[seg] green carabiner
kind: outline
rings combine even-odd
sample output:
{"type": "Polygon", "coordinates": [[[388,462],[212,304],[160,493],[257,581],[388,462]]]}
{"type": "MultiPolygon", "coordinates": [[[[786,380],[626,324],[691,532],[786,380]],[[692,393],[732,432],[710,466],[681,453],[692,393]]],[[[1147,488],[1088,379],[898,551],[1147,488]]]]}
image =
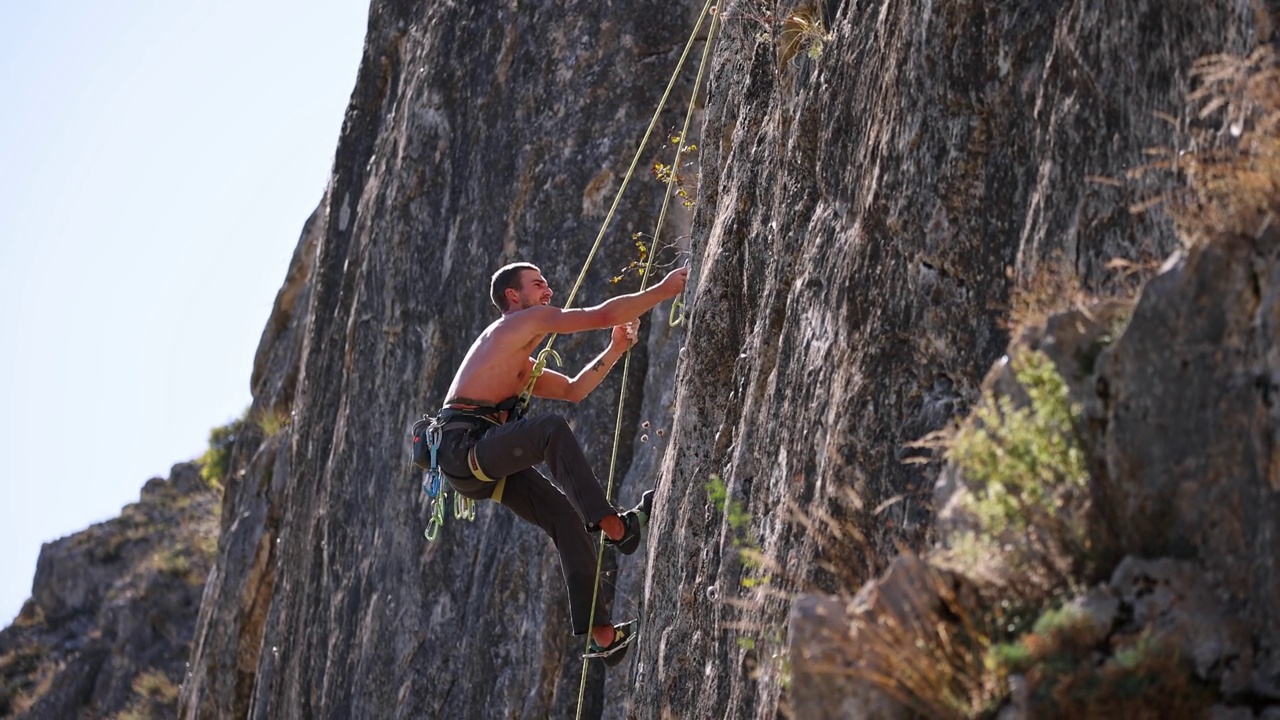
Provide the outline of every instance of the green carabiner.
{"type": "Polygon", "coordinates": [[[475,517],[475,501],[471,499],[462,496],[455,491],[454,498],[454,514],[455,518],[461,520],[474,521],[475,517]]]}
{"type": "Polygon", "coordinates": [[[441,496],[431,500],[431,516],[427,527],[424,531],[424,537],[429,541],[433,541],[438,537],[439,531],[444,522],[444,508],[441,496]]]}
{"type": "Polygon", "coordinates": [[[669,315],[669,325],[673,327],[677,326],[683,322],[684,318],[684,314],[682,311],[677,319],[676,315],[676,311],[683,308],[684,304],[682,299],[682,295],[675,297],[669,315]]]}

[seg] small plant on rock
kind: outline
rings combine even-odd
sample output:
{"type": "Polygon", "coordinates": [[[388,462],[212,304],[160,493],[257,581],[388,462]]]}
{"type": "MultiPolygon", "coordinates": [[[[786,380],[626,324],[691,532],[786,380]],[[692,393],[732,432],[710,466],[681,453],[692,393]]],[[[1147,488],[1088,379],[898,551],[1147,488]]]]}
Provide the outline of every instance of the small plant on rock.
{"type": "Polygon", "coordinates": [[[820,5],[801,3],[786,9],[782,3],[769,3],[762,0],[743,3],[740,10],[728,11],[722,16],[725,21],[740,19],[750,21],[759,25],[761,29],[757,36],[760,41],[775,43],[779,67],[785,67],[802,54],[812,60],[820,58],[832,36],[829,30],[828,21],[820,5]]]}
{"type": "Polygon", "coordinates": [[[265,408],[256,413],[256,424],[267,438],[272,437],[290,425],[292,421],[291,415],[288,411],[275,408],[265,408]]]}
{"type": "MultiPolygon", "coordinates": [[[[677,155],[673,165],[668,165],[660,161],[654,163],[651,169],[651,174],[660,182],[674,186],[676,196],[681,200],[683,207],[692,208],[696,200],[697,191],[696,180],[691,178],[687,171],[695,165],[691,160],[685,161],[685,156],[691,155],[697,151],[697,145],[693,144],[684,145],[682,133],[673,133],[668,140],[669,144],[677,148],[677,155]]],[[[697,178],[695,173],[692,177],[697,178]]]]}
{"type": "Polygon", "coordinates": [[[831,35],[827,30],[827,24],[821,12],[811,7],[803,6],[795,9],[781,21],[777,35],[779,58],[780,65],[785,65],[802,52],[809,58],[815,60],[822,56],[826,43],[830,41],[831,35]]]}
{"type": "Polygon", "coordinates": [[[198,459],[201,467],[201,476],[210,487],[216,489],[221,488],[230,469],[232,450],[236,440],[244,427],[247,415],[247,410],[245,415],[222,426],[210,430],[208,450],[198,459]]]}

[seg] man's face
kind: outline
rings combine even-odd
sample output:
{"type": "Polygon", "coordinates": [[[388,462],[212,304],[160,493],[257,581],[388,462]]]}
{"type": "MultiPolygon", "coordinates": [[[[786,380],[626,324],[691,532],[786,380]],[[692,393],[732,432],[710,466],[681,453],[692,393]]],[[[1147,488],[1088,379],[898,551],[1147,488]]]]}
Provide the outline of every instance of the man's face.
{"type": "Polygon", "coordinates": [[[519,297],[517,305],[521,310],[537,305],[548,305],[553,294],[542,274],[533,270],[523,270],[521,274],[521,281],[518,293],[519,297]]]}

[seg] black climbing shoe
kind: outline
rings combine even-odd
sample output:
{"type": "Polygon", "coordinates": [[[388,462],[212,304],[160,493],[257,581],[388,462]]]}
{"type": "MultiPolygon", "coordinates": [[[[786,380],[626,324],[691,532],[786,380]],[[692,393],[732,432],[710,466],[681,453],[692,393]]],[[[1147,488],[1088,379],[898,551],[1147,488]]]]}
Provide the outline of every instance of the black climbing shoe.
{"type": "Polygon", "coordinates": [[[611,644],[603,648],[595,642],[594,638],[590,641],[587,652],[582,656],[585,658],[599,658],[604,660],[607,665],[616,666],[623,658],[629,645],[635,640],[638,633],[639,620],[635,620],[626,623],[614,625],[615,636],[611,644]]]}
{"type": "Polygon", "coordinates": [[[615,547],[622,553],[626,555],[633,554],[640,545],[642,526],[639,518],[630,511],[618,515],[624,526],[624,532],[621,538],[615,540],[605,535],[605,543],[615,547]]]}
{"type": "Polygon", "coordinates": [[[624,524],[624,533],[622,537],[615,541],[606,536],[605,540],[606,544],[612,545],[625,555],[633,554],[639,546],[643,530],[647,525],[652,505],[654,491],[650,490],[643,493],[641,502],[635,507],[618,515],[624,524]]]}

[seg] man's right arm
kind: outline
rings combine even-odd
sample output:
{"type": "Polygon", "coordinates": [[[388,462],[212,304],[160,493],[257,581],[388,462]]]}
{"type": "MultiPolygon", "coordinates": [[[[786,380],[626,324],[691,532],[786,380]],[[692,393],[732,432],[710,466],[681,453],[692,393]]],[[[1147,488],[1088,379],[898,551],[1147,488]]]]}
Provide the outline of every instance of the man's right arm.
{"type": "Polygon", "coordinates": [[[533,331],[539,333],[571,333],[596,329],[605,329],[630,322],[663,301],[678,296],[687,283],[688,267],[673,270],[659,283],[643,291],[615,297],[590,308],[563,310],[548,306],[536,306],[529,309],[529,318],[534,326],[533,331]]]}

